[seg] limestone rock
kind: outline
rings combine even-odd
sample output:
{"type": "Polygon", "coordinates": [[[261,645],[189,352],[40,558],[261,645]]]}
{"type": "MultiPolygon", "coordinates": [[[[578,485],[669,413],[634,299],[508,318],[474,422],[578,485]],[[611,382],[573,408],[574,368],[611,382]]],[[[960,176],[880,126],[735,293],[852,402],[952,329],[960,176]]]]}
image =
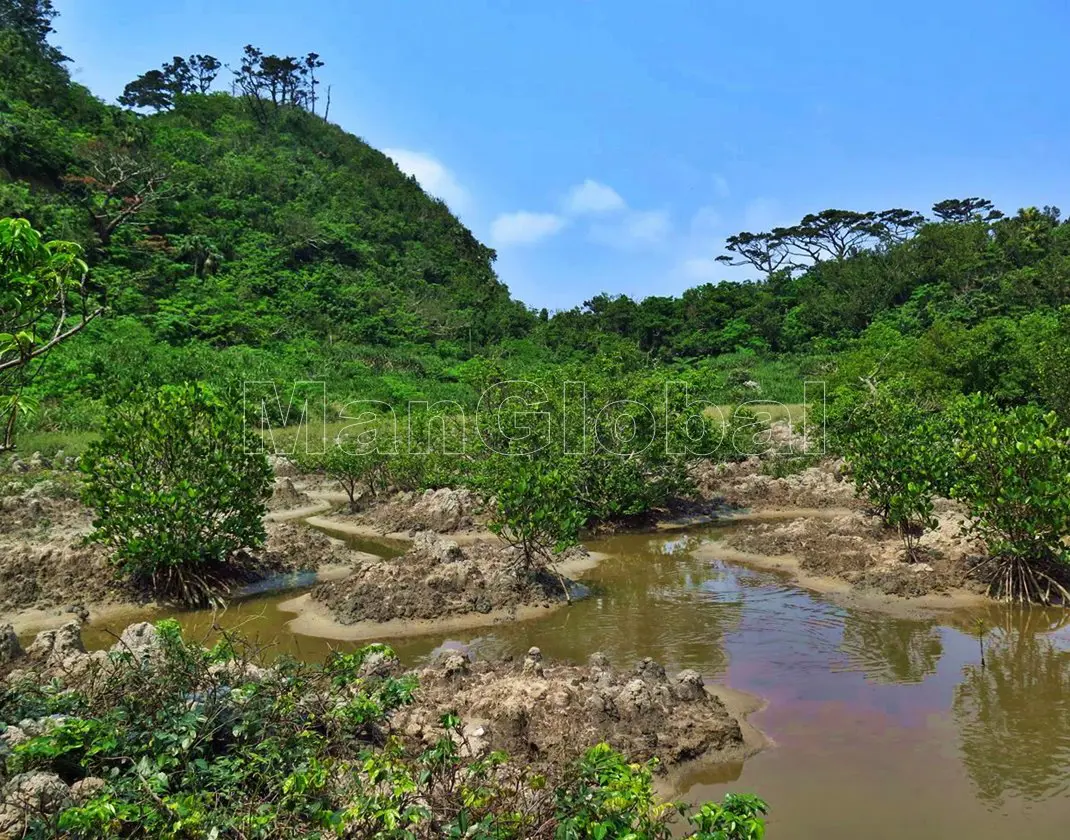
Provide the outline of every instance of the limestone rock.
{"type": "Polygon", "coordinates": [[[679,700],[685,702],[697,701],[707,696],[703,679],[695,670],[687,669],[678,673],[673,679],[673,694],[679,700]]]}
{"type": "Polygon", "coordinates": [[[59,629],[47,630],[39,633],[26,652],[27,657],[37,663],[52,667],[60,665],[69,660],[73,656],[86,653],[81,636],[81,622],[73,621],[62,625],[59,629]]]}
{"type": "Polygon", "coordinates": [[[463,553],[455,541],[443,539],[435,532],[428,530],[419,532],[413,537],[412,550],[424,555],[434,560],[438,563],[447,563],[454,562],[464,559],[463,553]]]}
{"type": "Polygon", "coordinates": [[[0,667],[4,666],[23,656],[24,654],[12,624],[2,624],[0,627],[0,667]]]}
{"type": "Polygon", "coordinates": [[[70,790],[71,795],[77,804],[83,804],[97,795],[106,787],[106,781],[98,777],[87,777],[72,784],[70,790]]]}
{"type": "Polygon", "coordinates": [[[135,663],[146,664],[157,662],[163,655],[163,643],[155,626],[149,622],[140,622],[128,626],[122,633],[119,640],[111,649],[113,653],[120,653],[125,652],[131,655],[135,663]]]}
{"type": "Polygon", "coordinates": [[[522,668],[522,673],[537,676],[542,676],[543,672],[542,655],[541,650],[534,646],[530,648],[525,657],[522,668]]]}
{"type": "MultiPolygon", "coordinates": [[[[7,831],[11,831],[11,822],[24,824],[34,816],[51,816],[75,804],[70,789],[55,773],[37,772],[30,772],[17,775],[5,784],[0,792],[0,801],[5,807],[5,813],[0,813],[0,838],[4,837],[5,826],[4,822],[8,823],[7,831]]],[[[20,836],[10,833],[6,836],[20,836]]]]}

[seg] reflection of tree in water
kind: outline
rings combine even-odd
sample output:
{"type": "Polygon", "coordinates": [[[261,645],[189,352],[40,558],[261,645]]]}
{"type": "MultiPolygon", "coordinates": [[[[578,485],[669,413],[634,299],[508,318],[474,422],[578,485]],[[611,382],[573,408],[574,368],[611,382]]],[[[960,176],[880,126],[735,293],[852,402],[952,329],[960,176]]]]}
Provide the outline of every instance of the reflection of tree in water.
{"type": "MultiPolygon", "coordinates": [[[[596,547],[614,555],[605,571],[610,574],[615,567],[621,571],[605,580],[604,601],[613,618],[603,626],[601,646],[615,664],[628,665],[638,657],[649,656],[664,664],[695,668],[708,675],[723,673],[728,665],[724,637],[738,628],[742,620],[743,606],[738,587],[716,565],[692,555],[702,543],[701,539],[681,533],[668,536],[630,535],[614,538],[596,547]]],[[[583,610],[576,610],[573,627],[590,645],[595,634],[582,630],[583,610]]]]}
{"type": "Polygon", "coordinates": [[[853,667],[862,671],[866,678],[878,683],[917,683],[934,673],[944,651],[937,621],[901,620],[857,610],[848,610],[844,620],[841,648],[853,667]]]}
{"type": "Polygon", "coordinates": [[[999,623],[986,639],[984,669],[979,663],[965,666],[962,683],[956,689],[952,710],[959,729],[963,761],[982,798],[998,806],[1006,796],[1039,801],[1065,791],[1070,780],[1070,651],[1060,649],[1049,636],[1038,634],[1068,622],[1070,614],[1056,617],[1048,610],[1002,610],[1003,615],[989,614],[990,621],[999,623]]]}

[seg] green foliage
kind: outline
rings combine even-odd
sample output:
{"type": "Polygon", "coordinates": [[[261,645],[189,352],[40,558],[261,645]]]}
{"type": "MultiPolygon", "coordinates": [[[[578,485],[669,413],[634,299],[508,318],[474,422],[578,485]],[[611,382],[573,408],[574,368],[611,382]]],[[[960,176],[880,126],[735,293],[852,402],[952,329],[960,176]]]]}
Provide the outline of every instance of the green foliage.
{"type": "MultiPolygon", "coordinates": [[[[373,837],[398,840],[562,838],[669,838],[676,817],[689,808],[660,800],[653,791],[653,764],[632,764],[603,743],[581,753],[571,762],[541,768],[513,761],[498,751],[475,760],[464,756],[462,723],[455,713],[442,716],[442,736],[430,749],[412,750],[388,735],[390,714],[413,701],[414,678],[385,676],[364,668],[370,657],[388,661],[394,654],[385,645],[372,645],[349,654],[334,653],[323,667],[284,660],[265,668],[256,651],[231,636],[210,651],[185,641],[175,621],[157,624],[159,650],[146,660],[122,651],[76,687],[29,677],[7,684],[0,696],[0,728],[28,716],[62,715],[45,733],[19,744],[5,759],[7,773],[37,770],[59,773],[68,783],[94,776],[105,783],[93,796],[50,817],[34,817],[25,832],[28,838],[68,835],[84,838],[309,837],[373,837]]],[[[722,806],[705,804],[690,818],[697,838],[744,840],[761,837],[762,802],[750,796],[728,796],[722,806]]]]}
{"type": "Polygon", "coordinates": [[[138,403],[115,406],[100,440],[90,444],[80,466],[86,478],[84,502],[95,511],[93,539],[114,548],[114,561],[124,575],[151,587],[155,593],[193,604],[212,599],[241,572],[234,559],[239,549],[259,547],[266,538],[262,521],[273,475],[265,455],[245,450],[243,416],[208,386],[195,384],[164,387],[138,403]]]}
{"type": "Polygon", "coordinates": [[[536,567],[545,563],[554,552],[559,552],[577,543],[580,529],[585,521],[584,512],[576,503],[575,481],[567,463],[552,463],[546,459],[519,454],[493,456],[484,471],[482,487],[485,493],[493,496],[490,529],[511,544],[519,548],[526,568],[536,567]]]}
{"type": "Polygon", "coordinates": [[[557,806],[559,811],[567,816],[558,824],[557,837],[567,840],[582,838],[671,838],[670,823],[678,807],[670,803],[659,803],[653,793],[651,766],[631,764],[604,744],[589,750],[578,767],[578,786],[560,792],[557,806]]]}
{"type": "Polygon", "coordinates": [[[87,307],[89,294],[84,281],[88,269],[77,244],[61,241],[43,242],[40,234],[25,219],[0,219],[0,420],[4,430],[0,450],[13,448],[15,426],[19,411],[32,411],[36,404],[24,391],[39,372],[49,352],[84,328],[101,310],[89,313],[87,307]]]}
{"type": "Polygon", "coordinates": [[[356,511],[363,491],[367,490],[369,496],[374,497],[388,486],[390,479],[387,456],[374,452],[362,452],[352,448],[353,442],[332,442],[322,454],[298,453],[290,458],[304,472],[321,472],[342,487],[348,498],[351,511],[356,511]]]}
{"type": "Polygon", "coordinates": [[[706,803],[697,812],[689,818],[697,830],[694,836],[695,840],[760,840],[764,835],[764,816],[767,811],[766,803],[756,796],[743,794],[727,794],[721,804],[706,803]]]}
{"type": "Polygon", "coordinates": [[[1070,553],[1064,540],[1070,531],[1070,430],[1061,424],[1056,414],[1029,405],[1001,411],[991,399],[976,395],[957,405],[953,418],[956,463],[951,494],[966,505],[971,517],[971,531],[986,542],[990,556],[977,570],[988,581],[992,594],[1014,600],[1070,601],[1070,594],[1065,587],[1070,571],[1070,553]]]}
{"type": "Polygon", "coordinates": [[[935,527],[933,512],[933,498],[941,483],[940,450],[948,444],[937,433],[937,421],[912,401],[885,390],[876,393],[855,408],[839,438],[857,489],[883,521],[901,535],[908,557],[915,561],[918,557],[919,541],[925,530],[935,527]]]}

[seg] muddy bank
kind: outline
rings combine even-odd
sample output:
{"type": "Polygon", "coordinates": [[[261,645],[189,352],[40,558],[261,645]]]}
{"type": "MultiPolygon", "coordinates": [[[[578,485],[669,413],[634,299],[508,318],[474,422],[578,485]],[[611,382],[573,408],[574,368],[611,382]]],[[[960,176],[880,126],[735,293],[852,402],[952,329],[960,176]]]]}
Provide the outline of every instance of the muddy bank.
{"type": "MultiPolygon", "coordinates": [[[[417,534],[408,552],[396,558],[358,564],[348,579],[321,584],[312,591],[311,600],[323,606],[334,620],[346,626],[370,622],[431,621],[514,611],[524,607],[546,607],[568,600],[577,584],[564,574],[546,569],[524,570],[518,550],[497,542],[475,542],[464,546],[426,530],[417,534]]],[[[585,549],[577,546],[560,558],[564,562],[589,559],[585,549]]]]}
{"type": "Polygon", "coordinates": [[[960,537],[963,515],[947,502],[937,514],[938,527],[921,538],[921,558],[916,562],[909,561],[898,533],[882,526],[879,519],[859,511],[841,513],[830,517],[802,516],[788,520],[744,519],[725,535],[724,544],[740,552],[726,559],[794,572],[803,585],[827,591],[852,591],[908,599],[947,599],[957,604],[976,600],[985,589],[968,572],[973,559],[983,551],[983,546],[960,537]]]}
{"type": "Polygon", "coordinates": [[[901,539],[894,530],[883,527],[878,517],[867,514],[842,461],[829,459],[790,475],[775,476],[771,462],[753,458],[736,463],[718,464],[699,462],[692,470],[693,479],[704,499],[729,506],[722,516],[734,522],[718,555],[725,559],[790,572],[804,587],[827,592],[850,592],[903,599],[950,600],[957,604],[975,601],[985,590],[968,572],[985,546],[961,536],[965,515],[957,505],[944,499],[936,502],[937,527],[921,537],[919,562],[909,562],[901,539]]]}
{"type": "Polygon", "coordinates": [[[719,697],[707,689],[700,674],[689,669],[670,676],[660,664],[644,658],[631,670],[616,670],[604,655],[596,652],[585,666],[545,662],[538,648],[532,648],[521,662],[471,662],[461,653],[450,652],[433,665],[417,672],[420,688],[415,705],[397,712],[393,724],[411,742],[424,747],[433,742],[440,716],[455,710],[464,722],[464,748],[479,756],[491,750],[505,750],[515,757],[532,762],[560,762],[603,740],[635,760],[658,759],[664,768],[690,761],[737,761],[766,745],[753,727],[750,739],[719,697]]]}
{"type": "MultiPolygon", "coordinates": [[[[153,602],[153,595],[117,578],[106,547],[84,544],[84,533],[70,532],[55,534],[45,532],[33,540],[22,534],[0,536],[0,619],[14,623],[22,628],[53,624],[75,615],[86,619],[118,614],[147,606],[153,602]]],[[[361,558],[339,541],[300,525],[283,522],[267,522],[268,541],[262,550],[240,558],[246,570],[246,584],[290,574],[348,567],[361,558]]]]}
{"type": "MultiPolygon", "coordinates": [[[[486,524],[487,518],[482,501],[467,489],[442,488],[422,492],[406,491],[372,497],[366,494],[358,498],[355,508],[351,507],[347,500],[328,517],[365,535],[388,535],[394,537],[413,537],[422,530],[451,535],[458,539],[484,537],[487,533],[486,524]]],[[[308,490],[313,498],[328,498],[323,489],[318,487],[308,490]]]]}

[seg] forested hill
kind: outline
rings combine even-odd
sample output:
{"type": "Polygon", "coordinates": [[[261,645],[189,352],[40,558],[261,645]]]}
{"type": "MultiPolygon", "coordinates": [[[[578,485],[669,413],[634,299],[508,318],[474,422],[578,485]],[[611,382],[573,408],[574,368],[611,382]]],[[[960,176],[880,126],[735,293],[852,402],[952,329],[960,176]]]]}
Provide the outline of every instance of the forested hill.
{"type": "Polygon", "coordinates": [[[134,317],[160,343],[267,348],[304,342],[355,347],[450,344],[467,351],[527,330],[532,318],[494,275],[494,252],[478,242],[441,201],[428,195],[384,154],[326,120],[315,72],[323,62],[265,55],[248,48],[235,73],[208,55],[179,59],[134,81],[122,99],[142,112],[104,104],[68,78],[62,55],[48,43],[48,3],[3,0],[0,4],[0,216],[23,215],[49,237],[73,240],[85,246],[95,283],[107,288],[112,322],[93,330],[98,334],[134,317]],[[212,90],[232,86],[235,94],[212,90]]]}
{"type": "MultiPolygon", "coordinates": [[[[1008,403],[1034,401],[1057,408],[1070,403],[1070,226],[1053,206],[1004,214],[983,199],[944,199],[922,214],[911,209],[816,212],[789,227],[730,236],[723,261],[751,266],[753,280],[700,285],[676,297],[599,295],[572,310],[537,316],[512,298],[493,270],[494,253],[387,157],[329,121],[324,62],[314,53],[302,58],[268,55],[249,45],[241,55],[176,57],[130,81],[117,106],[103,103],[70,79],[63,54],[50,42],[53,11],[49,0],[0,0],[0,216],[24,216],[49,239],[75,240],[85,248],[92,282],[109,311],[56,354],[28,388],[44,407],[36,420],[43,428],[93,428],[109,395],[181,380],[326,379],[336,397],[399,400],[449,397],[471,402],[487,370],[519,376],[568,361],[604,370],[700,370],[726,381],[768,380],[762,365],[775,364],[785,382],[810,375],[856,386],[864,379],[906,379],[934,392],[985,391],[1008,403]]],[[[795,388],[764,393],[798,397],[795,388]]]]}

